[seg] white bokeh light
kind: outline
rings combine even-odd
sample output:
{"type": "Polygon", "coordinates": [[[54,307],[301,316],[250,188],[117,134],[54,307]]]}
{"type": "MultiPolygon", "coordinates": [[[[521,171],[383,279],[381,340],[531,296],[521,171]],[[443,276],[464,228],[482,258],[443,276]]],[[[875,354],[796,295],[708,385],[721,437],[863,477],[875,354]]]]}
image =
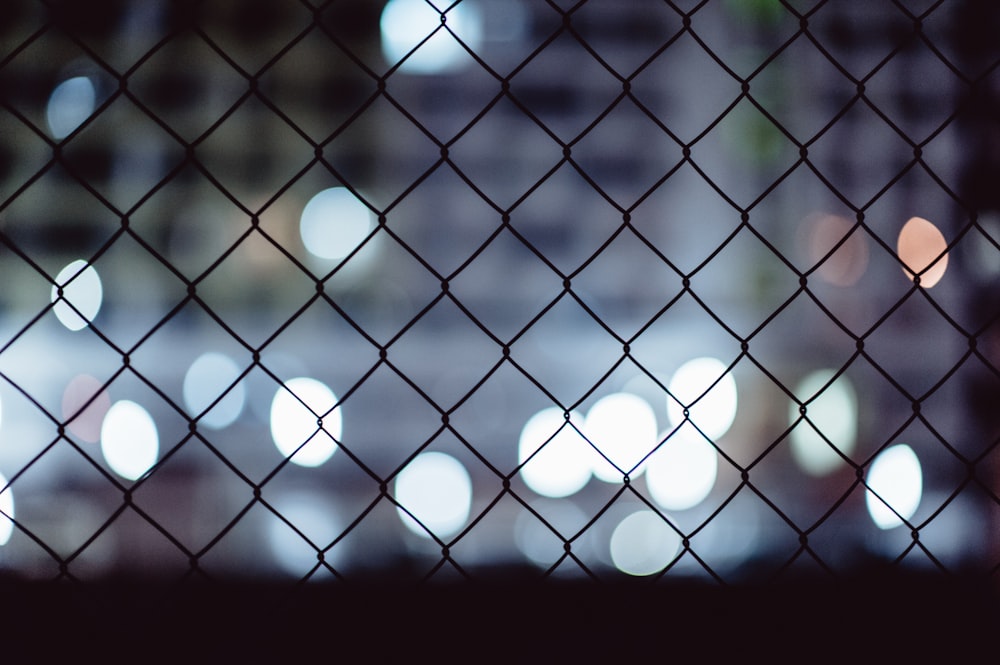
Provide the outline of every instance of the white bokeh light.
{"type": "Polygon", "coordinates": [[[121,400],[113,404],[106,413],[101,430],[101,448],[103,456],[111,469],[120,476],[130,480],[137,479],[148,471],[157,461],[159,449],[158,433],[155,423],[147,410],[137,403],[127,400],[121,400]]]}
{"type": "MultiPolygon", "coordinates": [[[[647,469],[646,480],[650,494],[656,503],[667,510],[684,510],[696,506],[708,496],[716,482],[718,467],[718,454],[714,447],[687,422],[651,456],[647,469]]],[[[668,433],[664,432],[660,438],[665,438],[668,433]]]]}
{"type": "Polygon", "coordinates": [[[667,413],[671,424],[676,428],[684,419],[684,407],[688,406],[690,421],[710,439],[717,440],[729,430],[736,416],[738,399],[736,382],[724,362],[712,357],[699,357],[684,363],[673,375],[667,388],[675,398],[667,397],[667,413]]]}
{"type": "Polygon", "coordinates": [[[62,139],[69,135],[94,113],[96,102],[96,91],[92,81],[87,76],[78,76],[66,80],[56,86],[49,99],[47,107],[47,120],[53,139],[62,139]]]}
{"type": "Polygon", "coordinates": [[[334,408],[338,401],[331,389],[318,380],[307,377],[298,377],[285,382],[284,387],[279,387],[272,400],[270,414],[270,427],[273,441],[283,456],[291,456],[290,461],[301,466],[314,467],[323,463],[333,455],[337,448],[336,440],[340,440],[342,433],[342,417],[340,407],[334,408]],[[319,427],[318,418],[322,418],[323,428],[319,427]]]}
{"type": "Polygon", "coordinates": [[[439,452],[426,452],[417,456],[400,472],[395,481],[395,500],[424,525],[419,524],[406,512],[397,506],[399,517],[407,528],[422,537],[431,538],[428,529],[441,539],[452,535],[464,526],[471,510],[472,492],[471,478],[463,465],[452,456],[439,452]]]}
{"type": "MultiPolygon", "coordinates": [[[[541,495],[556,498],[568,496],[577,492],[585,486],[591,477],[594,452],[589,443],[567,422],[561,409],[553,407],[538,412],[529,419],[522,430],[519,441],[519,464],[531,459],[520,469],[521,476],[530,489],[541,495]]],[[[572,423],[583,423],[583,417],[572,411],[570,415],[572,423]]]]}
{"type": "Polygon", "coordinates": [[[615,529],[610,540],[610,554],[615,567],[626,574],[637,576],[651,575],[664,569],[676,556],[682,541],[681,536],[662,518],[651,510],[640,510],[624,518],[615,529]]]}
{"type": "MultiPolygon", "coordinates": [[[[856,444],[858,417],[857,400],[854,389],[846,376],[842,375],[824,390],[824,386],[833,379],[835,373],[831,370],[819,370],[808,375],[797,387],[796,394],[801,401],[809,401],[806,407],[806,416],[809,422],[800,421],[791,432],[791,452],[797,464],[810,475],[821,476],[828,474],[846,463],[837,451],[849,456],[853,451],[856,444]]],[[[789,424],[795,423],[801,416],[798,404],[792,402],[789,407],[789,424]]]]}
{"type": "MultiPolygon", "coordinates": [[[[240,376],[240,367],[229,357],[219,352],[206,352],[197,358],[191,365],[185,375],[183,386],[183,395],[186,408],[191,416],[198,416],[222,395],[240,376]]],[[[246,389],[242,379],[213,406],[197,423],[213,429],[221,429],[235,422],[243,409],[246,399],[246,389]]]]}
{"type": "MultiPolygon", "coordinates": [[[[384,7],[380,21],[382,54],[391,66],[406,58],[399,67],[400,71],[415,74],[436,74],[456,71],[473,62],[465,50],[451,34],[441,26],[441,14],[425,0],[389,0],[384,7]],[[407,58],[408,54],[419,45],[419,49],[407,58]]],[[[474,51],[480,50],[483,39],[483,19],[478,7],[469,0],[450,8],[446,15],[447,27],[474,51]]],[[[439,7],[446,8],[449,3],[440,3],[439,7]]]]}
{"type": "Polygon", "coordinates": [[[583,430],[589,440],[604,456],[595,451],[591,453],[594,476],[605,482],[622,482],[624,473],[629,473],[632,480],[645,472],[645,463],[632,470],[657,444],[657,426],[655,414],[651,406],[639,396],[629,393],[620,392],[607,395],[596,402],[588,411],[583,430]]]}
{"type": "Polygon", "coordinates": [[[374,218],[372,212],[349,190],[343,187],[335,187],[320,191],[308,201],[302,212],[300,220],[300,232],[305,248],[311,253],[319,258],[337,260],[345,258],[359,246],[374,228],[374,218]]]}
{"type": "MultiPolygon", "coordinates": [[[[274,509],[303,534],[298,533],[276,517],[268,523],[268,542],[275,560],[281,569],[290,575],[301,577],[314,568],[319,562],[317,548],[326,548],[342,531],[341,521],[330,506],[326,505],[322,498],[304,491],[283,495],[274,501],[274,509]],[[305,541],[304,536],[312,543],[305,541]]],[[[336,565],[340,548],[334,548],[324,553],[324,561],[332,565],[336,565]]]]}
{"type": "Polygon", "coordinates": [[[874,460],[867,475],[866,503],[869,514],[876,525],[883,530],[903,525],[903,519],[909,520],[916,511],[921,499],[923,482],[920,462],[912,448],[904,444],[897,444],[882,451],[874,460]]]}
{"type": "Polygon", "coordinates": [[[0,547],[8,543],[13,533],[14,525],[12,521],[15,517],[15,513],[13,497],[9,488],[5,489],[8,483],[7,479],[0,473],[0,547]]]}
{"type": "Polygon", "coordinates": [[[76,260],[64,267],[57,275],[55,279],[56,284],[52,286],[50,296],[54,311],[59,321],[71,331],[77,331],[87,326],[99,312],[103,298],[103,291],[100,278],[96,270],[84,260],[76,260]],[[58,291],[61,286],[64,295],[60,299],[58,291]]]}

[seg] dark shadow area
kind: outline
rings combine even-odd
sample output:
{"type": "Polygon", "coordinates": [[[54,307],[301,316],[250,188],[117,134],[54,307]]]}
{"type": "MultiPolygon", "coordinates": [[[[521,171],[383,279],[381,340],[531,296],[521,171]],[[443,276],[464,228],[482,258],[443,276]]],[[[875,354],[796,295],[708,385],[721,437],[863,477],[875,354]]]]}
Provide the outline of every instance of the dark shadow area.
{"type": "Polygon", "coordinates": [[[693,585],[527,583],[517,575],[473,583],[415,587],[394,582],[391,577],[343,586],[307,585],[298,588],[256,583],[193,585],[177,588],[124,580],[86,586],[1,583],[5,658],[17,653],[40,662],[59,656],[108,658],[113,662],[134,660],[216,662],[240,659],[255,662],[304,658],[365,660],[373,663],[425,658],[439,662],[602,662],[637,658],[705,660],[756,658],[784,662],[870,661],[941,658],[954,662],[978,661],[990,652],[999,608],[995,594],[972,581],[872,571],[834,583],[806,579],[769,584],[728,587],[693,585]]]}

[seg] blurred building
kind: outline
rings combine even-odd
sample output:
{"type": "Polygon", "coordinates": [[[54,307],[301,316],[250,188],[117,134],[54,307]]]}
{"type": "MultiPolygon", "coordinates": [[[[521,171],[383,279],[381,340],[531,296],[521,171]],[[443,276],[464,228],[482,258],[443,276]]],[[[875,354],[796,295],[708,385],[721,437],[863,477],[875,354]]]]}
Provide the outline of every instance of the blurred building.
{"type": "MultiPolygon", "coordinates": [[[[402,566],[422,574],[527,565],[568,574],[630,572],[713,578],[786,569],[846,571],[868,557],[928,566],[990,565],[992,543],[979,526],[995,506],[989,425],[974,419],[968,391],[992,396],[997,378],[990,341],[996,307],[982,308],[968,285],[987,290],[996,274],[995,203],[968,162],[993,164],[973,98],[992,81],[991,50],[968,49],[962,36],[976,3],[945,3],[920,13],[889,3],[803,5],[741,0],[664,4],[591,0],[577,7],[509,0],[466,0],[447,11],[445,26],[425,2],[252,2],[18,2],[0,8],[0,208],[2,299],[0,473],[10,481],[17,525],[0,552],[0,566],[17,574],[93,576],[138,567],[147,572],[305,576],[317,563],[316,548],[337,574],[402,566]],[[518,446],[527,421],[546,407],[571,412],[576,427],[602,398],[622,392],[645,399],[656,429],[638,457],[606,451],[630,480],[590,478],[567,496],[547,496],[526,482],[518,446]],[[434,540],[399,516],[401,471],[418,451],[448,454],[470,478],[469,509],[434,540]],[[156,466],[135,485],[108,460],[110,407],[125,399],[140,406],[154,424],[156,466]],[[682,439],[680,405],[688,406],[711,471],[705,495],[689,506],[672,492],[693,476],[675,459],[661,491],[635,462],[682,439]],[[900,444],[916,455],[917,506],[903,516],[912,488],[883,490],[898,515],[878,527],[864,483],[881,451],[900,444]],[[300,398],[320,412],[337,454],[304,466],[274,445],[283,421],[302,421],[300,398]],[[65,296],[86,320],[74,331],[56,316],[60,270],[80,259],[101,277],[96,312],[65,296]],[[738,395],[730,425],[710,435],[713,399],[732,382],[738,395]],[[709,356],[720,363],[715,375],[669,388],[685,362],[709,356]],[[627,521],[661,538],[647,555],[628,538],[627,521]],[[320,381],[334,396],[303,382],[322,408],[282,387],[302,377],[320,381]],[[900,236],[913,217],[918,250],[911,262],[900,236]],[[275,394],[291,397],[288,414],[277,411],[275,394]],[[215,355],[194,375],[189,368],[208,351],[215,355]],[[899,260],[922,273],[918,289],[899,260]]],[[[613,417],[608,442],[646,415],[613,417]]],[[[123,436],[128,448],[149,423],[139,417],[123,436]]]]}

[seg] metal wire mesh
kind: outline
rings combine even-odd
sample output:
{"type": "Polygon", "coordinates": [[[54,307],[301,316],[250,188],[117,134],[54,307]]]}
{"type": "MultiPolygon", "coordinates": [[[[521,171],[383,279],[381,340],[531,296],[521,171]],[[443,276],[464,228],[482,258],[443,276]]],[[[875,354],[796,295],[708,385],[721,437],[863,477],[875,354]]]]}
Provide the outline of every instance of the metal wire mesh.
{"type": "Polygon", "coordinates": [[[418,579],[476,578],[512,568],[530,577],[734,581],[812,574],[839,579],[876,560],[901,569],[992,577],[1000,561],[995,539],[998,370],[994,286],[998,270],[995,123],[997,49],[989,34],[1000,13],[981,2],[613,1],[308,2],[24,2],[0,7],[0,269],[4,276],[0,390],[0,568],[18,577],[85,581],[128,573],[168,580],[290,577],[294,580],[358,579],[389,571],[418,579]]]}

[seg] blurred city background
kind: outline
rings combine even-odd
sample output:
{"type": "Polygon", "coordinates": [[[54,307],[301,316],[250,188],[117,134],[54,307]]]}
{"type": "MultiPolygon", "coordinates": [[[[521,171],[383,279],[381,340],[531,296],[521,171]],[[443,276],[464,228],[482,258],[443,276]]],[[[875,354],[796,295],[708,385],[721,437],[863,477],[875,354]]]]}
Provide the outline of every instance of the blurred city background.
{"type": "Polygon", "coordinates": [[[990,574],[996,565],[998,356],[996,280],[1000,273],[997,105],[1000,12],[990,2],[743,0],[648,2],[540,0],[146,1],[7,0],[0,10],[0,571],[19,577],[95,579],[117,574],[328,579],[391,570],[437,579],[515,569],[534,575],[730,580],[799,573],[845,574],[873,560],[914,569],[990,574]]]}

